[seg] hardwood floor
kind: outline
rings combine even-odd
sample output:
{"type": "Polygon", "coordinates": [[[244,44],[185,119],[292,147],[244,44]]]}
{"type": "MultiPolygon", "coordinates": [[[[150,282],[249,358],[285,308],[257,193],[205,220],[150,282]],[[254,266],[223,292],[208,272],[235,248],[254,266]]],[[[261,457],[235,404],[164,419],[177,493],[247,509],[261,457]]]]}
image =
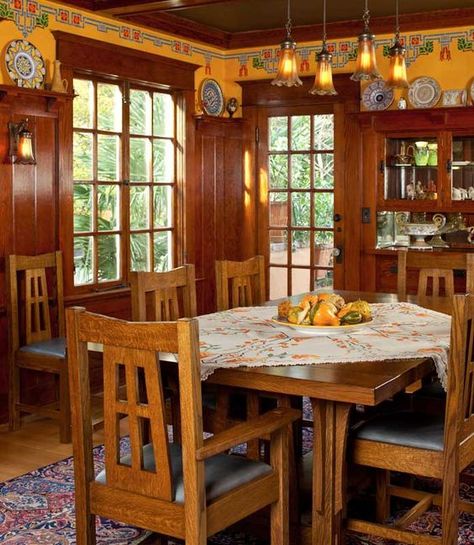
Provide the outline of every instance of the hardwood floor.
{"type": "MultiPolygon", "coordinates": [[[[58,461],[72,455],[72,444],[61,444],[59,441],[58,424],[51,419],[41,418],[35,418],[24,422],[20,430],[13,432],[0,429],[0,482],[13,478],[38,468],[58,461]]],[[[103,429],[94,433],[94,443],[100,445],[103,441],[103,429]]],[[[123,432],[126,432],[126,422],[123,422],[123,432]]]]}

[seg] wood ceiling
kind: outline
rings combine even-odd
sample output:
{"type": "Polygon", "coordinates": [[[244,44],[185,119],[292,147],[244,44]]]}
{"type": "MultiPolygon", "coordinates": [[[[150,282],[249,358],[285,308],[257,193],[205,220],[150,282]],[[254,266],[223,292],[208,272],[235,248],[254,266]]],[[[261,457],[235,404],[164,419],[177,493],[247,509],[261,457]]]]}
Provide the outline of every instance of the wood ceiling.
{"type": "MultiPolygon", "coordinates": [[[[275,45],[282,40],[288,0],[66,0],[67,3],[114,16],[126,21],[226,48],[267,45],[275,45]]],[[[401,17],[400,24],[402,31],[411,31],[474,24],[474,0],[399,0],[401,17]]],[[[361,30],[361,16],[364,0],[341,0],[337,2],[328,1],[328,35],[330,39],[356,36],[361,30]]],[[[292,0],[292,16],[295,38],[300,41],[318,39],[321,34],[322,0],[292,0]]],[[[378,33],[392,32],[394,24],[393,12],[396,0],[373,0],[369,4],[372,20],[371,28],[378,33]]]]}

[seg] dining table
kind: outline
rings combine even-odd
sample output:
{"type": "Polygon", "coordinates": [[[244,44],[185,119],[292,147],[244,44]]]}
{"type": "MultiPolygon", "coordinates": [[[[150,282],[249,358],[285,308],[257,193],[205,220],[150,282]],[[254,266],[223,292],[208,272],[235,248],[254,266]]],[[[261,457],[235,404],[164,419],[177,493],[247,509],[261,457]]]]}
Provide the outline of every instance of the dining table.
{"type": "MultiPolygon", "coordinates": [[[[236,388],[287,396],[308,397],[311,402],[314,423],[313,450],[311,526],[299,526],[298,543],[316,545],[340,545],[343,541],[343,517],[345,506],[345,461],[351,408],[355,405],[374,407],[413,385],[420,383],[422,379],[434,371],[433,358],[423,356],[404,359],[385,359],[381,357],[380,361],[356,361],[349,363],[327,363],[318,364],[317,360],[308,364],[249,367],[227,367],[215,369],[207,379],[208,383],[228,388],[236,388]]],[[[347,301],[364,300],[370,303],[399,303],[398,295],[394,294],[333,290],[347,301]]],[[[448,315],[451,311],[451,299],[446,297],[425,297],[407,296],[407,302],[448,315]]],[[[446,335],[449,339],[449,319],[447,315],[446,335]]],[[[291,302],[296,303],[302,296],[293,296],[291,302]]],[[[266,303],[270,305],[277,305],[281,299],[266,303]]]]}

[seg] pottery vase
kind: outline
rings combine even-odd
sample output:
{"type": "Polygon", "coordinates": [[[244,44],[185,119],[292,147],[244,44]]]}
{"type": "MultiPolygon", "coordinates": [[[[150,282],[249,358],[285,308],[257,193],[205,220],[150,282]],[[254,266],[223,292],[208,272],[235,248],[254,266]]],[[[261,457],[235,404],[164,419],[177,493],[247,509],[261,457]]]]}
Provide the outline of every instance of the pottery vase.
{"type": "Polygon", "coordinates": [[[62,79],[61,72],[61,62],[58,60],[54,60],[54,70],[52,82],[51,86],[51,90],[55,92],[63,93],[67,92],[68,88],[68,82],[66,79],[62,79]]]}

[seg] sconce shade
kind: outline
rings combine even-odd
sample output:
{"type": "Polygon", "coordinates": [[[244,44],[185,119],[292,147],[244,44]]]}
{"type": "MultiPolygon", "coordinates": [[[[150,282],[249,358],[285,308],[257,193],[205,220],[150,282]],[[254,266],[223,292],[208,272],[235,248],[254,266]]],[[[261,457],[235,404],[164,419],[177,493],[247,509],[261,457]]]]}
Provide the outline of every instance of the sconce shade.
{"type": "Polygon", "coordinates": [[[375,48],[375,36],[369,32],[364,32],[359,36],[358,43],[358,54],[356,62],[356,69],[350,79],[354,81],[369,80],[374,80],[383,79],[377,68],[375,48]]]}
{"type": "Polygon", "coordinates": [[[313,86],[309,92],[310,94],[325,95],[337,95],[337,92],[334,87],[332,75],[332,55],[327,50],[325,46],[323,46],[322,50],[317,56],[317,61],[315,78],[313,86]]]}
{"type": "Polygon", "coordinates": [[[281,44],[281,49],[277,75],[271,83],[272,85],[292,87],[293,86],[299,86],[303,84],[298,75],[298,69],[296,53],[296,43],[289,35],[281,44]]]}
{"type": "Polygon", "coordinates": [[[386,81],[386,86],[392,88],[408,88],[409,86],[407,79],[407,74],[405,58],[406,49],[399,43],[398,39],[389,50],[390,67],[389,68],[389,75],[386,81]]]}
{"type": "Polygon", "coordinates": [[[28,128],[28,118],[18,123],[9,122],[8,125],[10,141],[9,146],[9,156],[12,162],[19,164],[36,164],[33,149],[33,137],[28,128]]]}

